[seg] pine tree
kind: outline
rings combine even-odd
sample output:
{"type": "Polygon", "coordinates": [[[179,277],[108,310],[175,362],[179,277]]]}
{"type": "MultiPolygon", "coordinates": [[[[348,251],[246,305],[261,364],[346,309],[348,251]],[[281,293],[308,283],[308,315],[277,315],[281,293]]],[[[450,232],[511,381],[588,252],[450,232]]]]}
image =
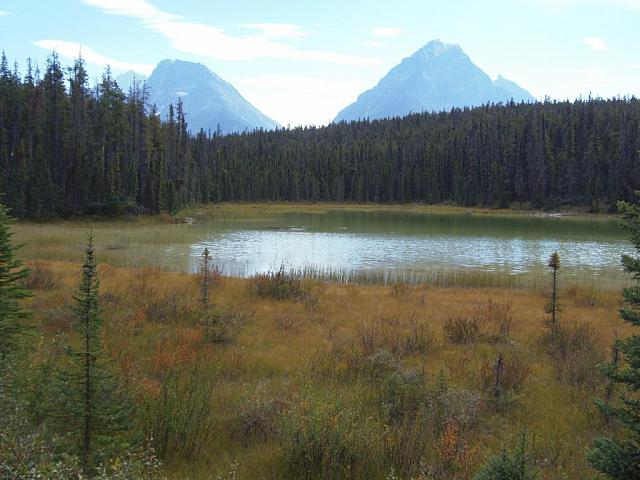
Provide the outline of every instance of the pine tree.
{"type": "Polygon", "coordinates": [[[480,472],[476,475],[475,480],[534,480],[539,478],[539,472],[533,464],[532,459],[526,450],[526,434],[523,432],[518,446],[511,452],[503,451],[499,454],[494,456],[481,468],[480,472]]]}
{"type": "Polygon", "coordinates": [[[209,287],[211,271],[210,260],[210,253],[208,248],[205,248],[202,255],[201,262],[201,271],[202,279],[201,277],[202,296],[201,300],[202,306],[204,310],[208,309],[209,305],[209,287]]]}
{"type": "Polygon", "coordinates": [[[548,265],[548,267],[552,269],[553,276],[552,287],[551,312],[551,323],[556,325],[557,315],[557,272],[560,267],[560,259],[558,253],[554,252],[551,256],[548,265]]]}
{"type": "Polygon", "coordinates": [[[21,285],[21,281],[29,275],[29,270],[23,266],[21,260],[16,257],[16,247],[12,243],[12,233],[9,227],[10,219],[6,207],[0,203],[0,366],[8,355],[14,352],[18,338],[26,329],[24,322],[28,315],[21,305],[20,300],[30,296],[30,292],[21,285]]]}
{"type": "Polygon", "coordinates": [[[76,303],[74,310],[77,321],[73,328],[79,335],[78,343],[67,347],[67,362],[59,372],[57,388],[60,402],[53,413],[58,421],[58,428],[68,435],[70,451],[80,454],[85,474],[91,475],[96,464],[103,458],[119,446],[123,446],[124,435],[130,428],[129,408],[112,374],[102,346],[101,337],[103,322],[99,300],[99,283],[92,236],[90,236],[85,251],[85,257],[80,285],[74,298],[76,303]]]}
{"type": "MultiPolygon", "coordinates": [[[[625,366],[614,363],[603,365],[603,373],[613,382],[623,388],[617,402],[597,401],[598,405],[607,416],[618,421],[626,432],[618,437],[599,438],[589,454],[589,460],[592,466],[611,479],[628,480],[640,479],[640,335],[636,334],[625,339],[616,341],[616,347],[623,355],[626,362],[625,366]]],[[[625,271],[634,277],[635,285],[623,289],[624,306],[620,311],[621,318],[633,326],[640,326],[640,257],[636,256],[622,255],[622,264],[625,271]]],[[[630,204],[626,202],[619,202],[618,207],[622,215],[622,225],[629,233],[636,252],[640,252],[640,203],[630,204]]]]}

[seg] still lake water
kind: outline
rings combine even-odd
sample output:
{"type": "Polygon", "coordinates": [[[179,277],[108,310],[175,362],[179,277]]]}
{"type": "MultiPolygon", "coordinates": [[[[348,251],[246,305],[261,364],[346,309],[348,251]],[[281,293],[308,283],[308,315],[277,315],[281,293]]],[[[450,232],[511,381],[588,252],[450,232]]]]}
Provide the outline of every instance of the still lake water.
{"type": "Polygon", "coordinates": [[[171,259],[188,263],[182,267],[195,271],[203,249],[208,246],[218,266],[228,275],[241,276],[276,270],[281,267],[302,271],[354,273],[379,272],[392,277],[400,272],[461,271],[475,271],[514,275],[543,275],[550,254],[556,250],[561,257],[563,274],[586,280],[617,280],[621,279],[620,256],[632,250],[615,219],[581,217],[517,216],[502,217],[489,215],[434,214],[387,211],[383,212],[331,210],[325,213],[286,213],[249,220],[228,219],[207,221],[192,226],[195,239],[188,251],[166,247],[165,255],[183,257],[171,259]]]}

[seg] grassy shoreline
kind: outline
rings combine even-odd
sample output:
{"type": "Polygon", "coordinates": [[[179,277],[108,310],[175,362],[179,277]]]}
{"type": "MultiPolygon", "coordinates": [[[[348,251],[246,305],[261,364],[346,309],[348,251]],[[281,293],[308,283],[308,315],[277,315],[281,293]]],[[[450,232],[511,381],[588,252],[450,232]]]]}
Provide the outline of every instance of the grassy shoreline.
{"type": "Polygon", "coordinates": [[[221,217],[233,217],[260,218],[265,215],[276,215],[284,213],[306,213],[325,214],[331,211],[376,212],[389,212],[443,215],[473,215],[499,217],[537,217],[546,218],[606,220],[617,219],[619,214],[599,212],[589,212],[587,208],[568,207],[553,211],[525,208],[507,208],[467,207],[444,204],[433,205],[413,203],[404,204],[312,202],[298,201],[294,202],[279,201],[277,202],[226,202],[212,203],[185,208],[173,213],[109,216],[99,216],[91,215],[78,217],[33,219],[17,219],[16,224],[89,224],[96,223],[103,224],[116,223],[139,224],[143,225],[184,223],[186,219],[201,219],[221,217]]]}
{"type": "Polygon", "coordinates": [[[309,202],[283,202],[264,202],[260,203],[248,202],[229,202],[215,203],[183,209],[176,213],[175,218],[191,217],[195,218],[234,215],[244,215],[248,216],[297,212],[325,214],[330,211],[387,212],[430,214],[488,215],[501,217],[524,216],[549,217],[569,219],[575,218],[606,219],[618,218],[618,214],[604,213],[590,213],[586,209],[570,208],[554,211],[547,211],[532,209],[521,209],[474,207],[466,207],[451,205],[403,204],[357,203],[309,202]]]}
{"type": "MultiPolygon", "coordinates": [[[[188,269],[184,259],[190,255],[191,244],[223,225],[231,224],[241,228],[254,222],[263,226],[266,220],[293,213],[324,215],[335,211],[385,213],[403,215],[439,215],[495,219],[552,218],[553,224],[576,221],[612,222],[613,215],[576,213],[559,217],[541,212],[479,209],[445,206],[314,203],[228,203],[214,204],[183,210],[173,216],[165,215],[115,218],[91,217],[43,222],[20,221],[13,226],[16,242],[24,245],[22,253],[28,259],[75,261],[79,260],[88,231],[93,230],[101,261],[110,265],[128,267],[158,266],[172,271],[182,271],[188,269]]],[[[387,284],[399,283],[418,284],[422,283],[445,287],[491,288],[496,287],[539,290],[541,270],[521,274],[477,269],[445,271],[434,268],[419,268],[390,271],[373,269],[361,270],[316,268],[303,266],[299,272],[303,276],[330,283],[387,284]]],[[[618,289],[622,285],[619,272],[605,271],[603,278],[568,277],[572,283],[599,284],[605,289],[618,289]]]]}
{"type": "MultiPolygon", "coordinates": [[[[563,325],[585,320],[593,331],[595,357],[579,357],[591,370],[559,373],[540,342],[544,332],[546,291],[363,285],[331,285],[304,280],[305,297],[280,300],[257,295],[248,279],[220,278],[212,292],[212,301],[219,312],[252,312],[231,338],[219,343],[208,341],[200,317],[198,276],[145,268],[116,267],[102,264],[99,269],[105,320],[105,344],[122,381],[131,386],[141,408],[139,422],[146,435],[167,418],[161,406],[165,383],[175,378],[182,388],[194,389],[188,397],[176,397],[181,409],[170,411],[181,430],[194,437],[194,445],[179,445],[164,458],[169,479],[208,479],[212,473],[226,471],[237,461],[237,479],[293,477],[297,452],[290,440],[297,437],[301,448],[348,452],[354,467],[352,478],[386,479],[391,464],[411,470],[421,456],[438,465],[443,433],[438,423],[415,439],[409,425],[389,420],[386,406],[387,384],[399,375],[423,375],[430,393],[446,377],[447,389],[443,407],[461,409],[456,444],[473,455],[452,459],[473,472],[491,455],[512,444],[524,427],[537,439],[532,453],[543,470],[543,479],[580,478],[593,473],[582,454],[596,435],[609,427],[597,415],[591,398],[605,387],[592,363],[606,355],[615,335],[626,336],[629,328],[616,316],[620,300],[618,292],[563,288],[560,295],[563,325]],[[495,409],[482,377],[500,352],[508,362],[517,362],[526,378],[504,408],[495,409]],[[478,314],[480,333],[474,340],[451,340],[446,326],[451,318],[475,319],[478,314]],[[509,309],[509,334],[493,340],[496,312],[490,305],[509,309]],[[398,458],[404,448],[410,449],[414,458],[398,458]],[[183,410],[201,412],[198,417],[181,416],[183,410]],[[346,431],[333,423],[342,417],[346,431]],[[195,374],[203,383],[189,383],[195,374]]],[[[64,305],[71,303],[81,266],[76,262],[28,262],[35,269],[29,284],[37,295],[28,301],[38,327],[47,339],[70,335],[71,312],[64,305]]],[[[412,415],[409,405],[399,404],[405,415],[412,415]]],[[[57,355],[39,347],[37,355],[57,355]]]]}

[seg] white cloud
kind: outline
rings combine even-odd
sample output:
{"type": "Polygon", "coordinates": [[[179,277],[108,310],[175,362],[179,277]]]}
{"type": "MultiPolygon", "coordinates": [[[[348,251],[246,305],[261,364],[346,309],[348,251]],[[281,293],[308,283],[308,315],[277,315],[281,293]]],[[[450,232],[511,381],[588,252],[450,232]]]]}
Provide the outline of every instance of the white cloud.
{"type": "MultiPolygon", "coordinates": [[[[183,17],[160,10],[145,0],[82,0],[85,4],[96,7],[109,14],[133,17],[139,20],[145,27],[163,35],[170,41],[172,47],[179,51],[219,60],[254,60],[260,58],[282,59],[300,61],[319,61],[340,64],[368,65],[382,63],[378,59],[321,51],[300,49],[278,40],[283,38],[270,37],[266,35],[257,35],[239,36],[230,34],[217,27],[188,20],[183,17]]],[[[281,34],[285,30],[281,28],[269,28],[272,34],[278,29],[281,34]]],[[[288,34],[293,31],[289,27],[288,34]]]]}
{"type": "Polygon", "coordinates": [[[306,37],[307,33],[301,26],[283,23],[251,23],[241,25],[248,29],[261,31],[263,36],[267,38],[278,39],[287,39],[298,40],[306,37]]]}
{"type": "Polygon", "coordinates": [[[369,47],[380,48],[384,46],[385,45],[381,42],[374,40],[368,40],[363,42],[363,45],[369,47]]]}
{"type": "Polygon", "coordinates": [[[127,71],[131,70],[148,76],[152,71],[155,65],[123,62],[100,54],[88,47],[84,46],[79,43],[60,40],[40,40],[33,43],[37,46],[50,51],[54,50],[59,54],[67,58],[76,58],[81,54],[83,59],[88,63],[103,67],[109,64],[114,71],[127,71]]]}
{"type": "Polygon", "coordinates": [[[0,17],[2,17],[7,16],[11,14],[12,13],[7,11],[1,10],[0,11],[0,17]]]}
{"type": "Polygon", "coordinates": [[[391,37],[400,35],[406,32],[404,30],[399,28],[391,27],[376,27],[372,29],[372,35],[379,37],[391,37]]]}
{"type": "Polygon", "coordinates": [[[607,51],[608,47],[605,40],[599,37],[585,37],[582,41],[594,51],[607,51]]]}
{"type": "Polygon", "coordinates": [[[288,123],[292,126],[327,124],[331,122],[339,110],[352,102],[357,95],[370,86],[367,82],[357,79],[350,80],[340,79],[328,79],[302,75],[260,75],[258,76],[233,79],[232,83],[241,88],[243,96],[261,111],[285,127],[288,123]],[[304,108],[299,107],[304,104],[304,108]]]}

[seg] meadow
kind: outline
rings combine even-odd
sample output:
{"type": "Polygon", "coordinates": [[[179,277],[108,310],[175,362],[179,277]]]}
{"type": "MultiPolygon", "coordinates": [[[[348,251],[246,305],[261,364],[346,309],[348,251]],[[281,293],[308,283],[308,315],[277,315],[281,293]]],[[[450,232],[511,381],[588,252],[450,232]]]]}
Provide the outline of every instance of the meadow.
{"type": "MultiPolygon", "coordinates": [[[[592,440],[613,428],[592,401],[612,392],[595,365],[611,358],[613,338],[627,336],[631,330],[617,317],[621,299],[618,288],[599,289],[591,284],[563,283],[560,269],[559,320],[555,326],[548,323],[551,280],[519,285],[460,278],[454,281],[379,284],[375,281],[332,283],[281,271],[242,280],[211,273],[208,285],[209,307],[203,307],[201,274],[172,271],[118,256],[117,245],[127,241],[160,244],[167,240],[155,230],[173,219],[146,218],[133,221],[128,238],[110,222],[93,223],[101,248],[97,249],[105,345],[120,380],[135,397],[137,429],[151,441],[169,479],[256,478],[435,478],[472,479],[488,458],[504,449],[511,450],[525,435],[528,454],[545,479],[598,478],[585,459],[592,440]]],[[[73,293],[77,287],[87,223],[16,224],[16,240],[26,243],[20,252],[33,270],[26,284],[36,295],[26,303],[41,334],[34,342],[34,361],[50,364],[60,357],[64,339],[71,335],[73,293]]],[[[210,214],[201,210],[182,213],[179,218],[210,214]]],[[[250,214],[254,206],[235,207],[250,214]]]]}

